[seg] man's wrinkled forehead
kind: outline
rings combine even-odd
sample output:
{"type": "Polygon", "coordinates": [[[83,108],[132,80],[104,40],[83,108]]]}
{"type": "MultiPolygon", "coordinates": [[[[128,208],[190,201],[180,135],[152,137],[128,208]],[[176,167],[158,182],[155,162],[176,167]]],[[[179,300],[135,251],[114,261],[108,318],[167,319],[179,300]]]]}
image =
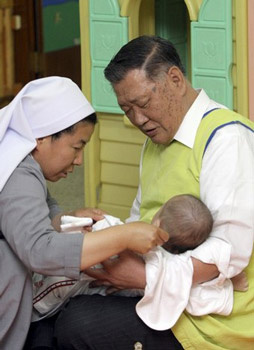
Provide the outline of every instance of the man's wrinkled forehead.
{"type": "Polygon", "coordinates": [[[147,79],[144,71],[136,70],[131,70],[122,81],[118,83],[113,85],[113,87],[117,97],[119,105],[126,103],[126,102],[135,104],[135,103],[139,102],[144,99],[155,90],[155,82],[147,79]]]}

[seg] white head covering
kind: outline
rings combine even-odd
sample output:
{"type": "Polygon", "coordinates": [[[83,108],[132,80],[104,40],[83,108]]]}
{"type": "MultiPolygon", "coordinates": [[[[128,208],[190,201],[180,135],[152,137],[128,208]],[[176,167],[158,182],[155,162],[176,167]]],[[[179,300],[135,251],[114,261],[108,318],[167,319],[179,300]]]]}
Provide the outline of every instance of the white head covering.
{"type": "Polygon", "coordinates": [[[71,79],[60,77],[48,77],[32,81],[23,87],[10,104],[0,110],[0,192],[17,165],[36,147],[36,138],[48,136],[65,129],[95,112],[77,85],[71,79]]]}

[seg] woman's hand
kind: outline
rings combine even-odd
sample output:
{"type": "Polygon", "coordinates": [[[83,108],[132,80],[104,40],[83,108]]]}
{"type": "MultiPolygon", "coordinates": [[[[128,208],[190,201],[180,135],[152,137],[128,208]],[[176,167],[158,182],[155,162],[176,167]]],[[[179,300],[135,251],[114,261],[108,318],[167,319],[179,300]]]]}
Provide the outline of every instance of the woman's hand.
{"type": "MultiPolygon", "coordinates": [[[[144,261],[141,257],[136,254],[129,251],[125,251],[119,255],[117,259],[109,259],[103,262],[102,264],[104,268],[102,269],[97,269],[89,268],[84,271],[89,275],[97,280],[91,283],[91,287],[100,286],[98,285],[114,286],[114,290],[117,289],[129,289],[133,288],[144,289],[146,284],[145,267],[144,261]]],[[[110,293],[111,288],[109,288],[110,293]]]]}
{"type": "MultiPolygon", "coordinates": [[[[107,213],[97,208],[80,208],[68,214],[69,215],[75,216],[78,217],[87,217],[92,218],[94,222],[104,219],[104,215],[107,213]]],[[[91,232],[92,230],[92,226],[85,226],[82,231],[84,232],[82,233],[91,232]]]]}
{"type": "MultiPolygon", "coordinates": [[[[76,210],[68,212],[64,212],[57,215],[52,219],[52,225],[55,229],[56,230],[60,232],[62,230],[60,229],[61,217],[64,215],[80,217],[87,217],[91,218],[95,221],[98,221],[103,219],[106,212],[103,211],[99,209],[93,208],[81,208],[76,210]]],[[[93,229],[89,226],[85,226],[87,227],[84,227],[84,232],[89,232],[93,229]]]]}
{"type": "Polygon", "coordinates": [[[159,246],[165,243],[169,238],[169,234],[165,231],[160,228],[153,225],[142,222],[133,222],[131,223],[125,224],[126,228],[128,225],[128,230],[124,237],[122,238],[126,240],[126,248],[135,252],[143,254],[146,253],[154,247],[159,246]]]}
{"type": "Polygon", "coordinates": [[[98,221],[103,219],[106,212],[105,212],[102,210],[95,208],[82,208],[75,210],[67,214],[69,215],[79,217],[87,217],[91,218],[95,221],[98,221]]]}

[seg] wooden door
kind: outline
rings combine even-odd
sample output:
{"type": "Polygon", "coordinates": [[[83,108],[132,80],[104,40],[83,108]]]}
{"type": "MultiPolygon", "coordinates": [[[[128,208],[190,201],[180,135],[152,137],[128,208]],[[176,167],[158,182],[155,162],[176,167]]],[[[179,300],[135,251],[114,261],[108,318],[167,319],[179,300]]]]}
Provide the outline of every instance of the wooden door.
{"type": "MultiPolygon", "coordinates": [[[[79,2],[76,0],[59,2],[52,0],[51,1],[39,0],[34,1],[28,0],[1,0],[0,10],[4,3],[9,5],[11,29],[10,37],[10,43],[7,51],[13,62],[13,75],[14,87],[9,95],[9,99],[12,99],[17,92],[28,82],[37,78],[55,75],[65,76],[70,78],[81,87],[81,66],[79,28],[79,2]],[[61,37],[68,38],[69,33],[77,33],[75,40],[63,41],[61,37]]],[[[3,68],[6,69],[6,63],[3,68]]]]}

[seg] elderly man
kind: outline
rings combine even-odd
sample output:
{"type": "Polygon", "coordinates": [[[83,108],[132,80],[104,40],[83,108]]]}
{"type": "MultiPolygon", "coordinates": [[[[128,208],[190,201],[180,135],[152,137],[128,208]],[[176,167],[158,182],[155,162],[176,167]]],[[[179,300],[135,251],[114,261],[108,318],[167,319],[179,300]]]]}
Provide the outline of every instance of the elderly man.
{"type": "MultiPolygon", "coordinates": [[[[212,212],[214,220],[214,226],[211,236],[206,243],[211,251],[215,254],[221,242],[227,245],[229,253],[219,270],[203,245],[192,251],[193,275],[192,284],[219,281],[224,282],[226,278],[231,278],[245,269],[249,280],[249,290],[244,293],[234,292],[234,311],[227,317],[212,315],[196,317],[184,312],[172,330],[158,332],[147,327],[135,313],[136,298],[89,296],[82,296],[71,301],[57,324],[56,332],[61,350],[75,343],[75,349],[134,349],[137,341],[146,349],[229,349],[253,349],[254,339],[253,317],[254,313],[253,295],[254,283],[253,263],[254,207],[254,126],[252,122],[210,99],[203,90],[195,90],[187,80],[179,57],[173,45],[168,41],[158,37],[142,36],[131,41],[121,48],[105,69],[105,75],[112,85],[120,106],[132,123],[142,131],[147,137],[140,164],[141,170],[139,189],[131,211],[129,221],[138,220],[150,222],[154,214],[164,202],[175,195],[183,193],[190,193],[200,198],[212,212]],[[74,326],[69,329],[70,319],[79,321],[75,323],[77,341],[72,340],[74,326]]],[[[142,260],[126,252],[117,260],[104,262],[104,271],[88,272],[94,277],[117,288],[145,288],[146,284],[145,266],[142,260]]]]}

